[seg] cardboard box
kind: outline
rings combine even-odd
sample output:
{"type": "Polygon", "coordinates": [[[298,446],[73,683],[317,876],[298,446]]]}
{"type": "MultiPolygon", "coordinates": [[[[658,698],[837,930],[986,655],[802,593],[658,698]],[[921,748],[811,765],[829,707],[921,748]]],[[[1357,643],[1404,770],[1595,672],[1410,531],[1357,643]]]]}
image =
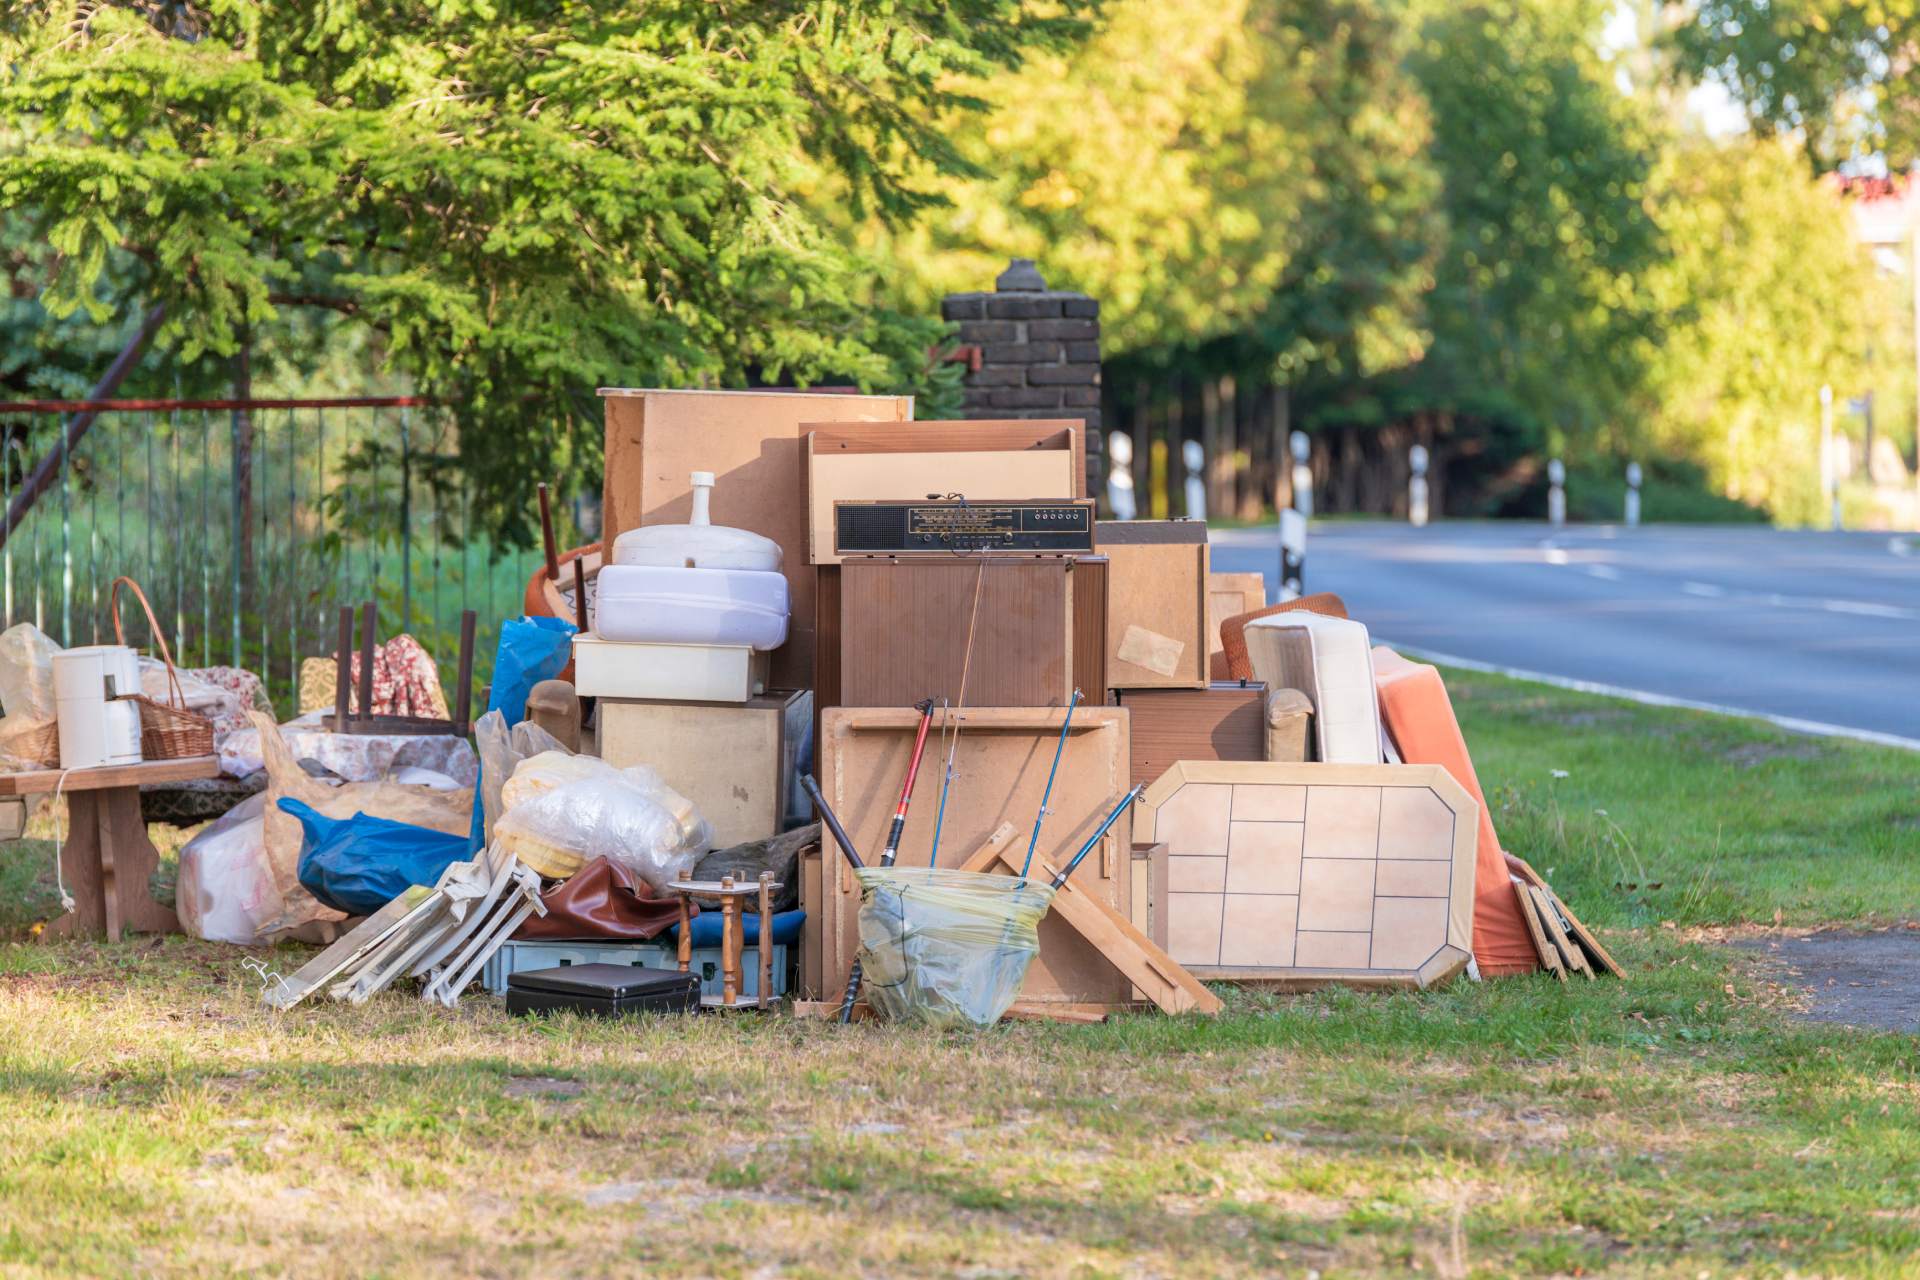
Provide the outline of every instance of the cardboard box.
{"type": "Polygon", "coordinates": [[[657,769],[668,784],[686,796],[713,828],[715,848],[765,838],[782,830],[794,758],[812,713],[810,692],[776,691],[739,703],[612,699],[601,699],[597,708],[599,752],[603,759],[619,767],[645,763],[657,769]]]}
{"type": "Polygon", "coordinates": [[[1102,521],[1096,528],[1097,549],[1108,558],[1108,678],[1110,688],[1205,688],[1208,682],[1208,551],[1206,526],[1202,521],[1170,520],[1162,521],[1102,521]]]}
{"type": "Polygon", "coordinates": [[[814,610],[813,577],[808,561],[803,438],[806,424],[846,422],[905,423],[913,418],[911,396],[865,396],[793,391],[712,391],[605,388],[605,445],[602,538],[609,547],[620,533],[643,524],[684,523],[691,517],[691,472],[712,471],[717,478],[710,509],[712,523],[744,528],[771,538],[781,546],[793,604],[788,643],[774,653],[772,679],[778,687],[809,688],[813,685],[814,610]]]}

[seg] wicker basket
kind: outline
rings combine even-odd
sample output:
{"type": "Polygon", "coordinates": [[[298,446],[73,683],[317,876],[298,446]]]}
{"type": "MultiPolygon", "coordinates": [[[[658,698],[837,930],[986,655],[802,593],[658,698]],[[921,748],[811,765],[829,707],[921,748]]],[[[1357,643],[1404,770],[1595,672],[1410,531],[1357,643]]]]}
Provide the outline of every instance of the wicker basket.
{"type": "Polygon", "coordinates": [[[190,758],[214,754],[213,722],[209,718],[187,710],[184,696],[168,646],[149,603],[139,585],[130,578],[124,576],[114,579],[110,593],[110,608],[114,621],[117,643],[127,644],[117,605],[118,592],[122,584],[128,586],[141,606],[167,671],[170,689],[169,703],[163,703],[142,694],[122,694],[122,699],[136,704],[140,714],[142,755],[148,761],[190,758]]]}

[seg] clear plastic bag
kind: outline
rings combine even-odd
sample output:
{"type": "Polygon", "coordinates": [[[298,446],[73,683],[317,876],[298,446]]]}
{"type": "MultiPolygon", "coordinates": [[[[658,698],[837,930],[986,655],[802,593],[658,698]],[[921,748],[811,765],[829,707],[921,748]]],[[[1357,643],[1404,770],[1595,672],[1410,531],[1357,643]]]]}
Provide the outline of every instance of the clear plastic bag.
{"type": "Polygon", "coordinates": [[[1049,884],[1012,877],[941,869],[864,867],[854,871],[863,891],[858,920],[866,998],[878,1014],[891,1019],[939,1027],[987,1027],[997,1022],[1017,997],[1038,947],[1037,926],[1048,910],[1055,892],[1049,884]]]}
{"type": "Polygon", "coordinates": [[[594,857],[603,856],[627,869],[658,892],[712,847],[711,827],[688,800],[667,786],[656,771],[643,765],[620,770],[593,757],[572,756],[560,751],[543,753],[523,761],[503,789],[504,812],[494,830],[500,845],[544,876],[565,879],[594,857]]]}
{"type": "Polygon", "coordinates": [[[281,898],[265,848],[265,795],[253,795],[194,836],[180,851],[175,906],[186,933],[207,940],[250,946],[264,943],[263,930],[280,914],[281,898]]]}
{"type": "Polygon", "coordinates": [[[482,847],[492,840],[495,826],[505,807],[502,801],[503,788],[523,760],[550,751],[566,754],[564,746],[548,732],[531,721],[522,721],[508,728],[503,712],[496,709],[487,712],[474,723],[474,736],[481,761],[480,792],[484,823],[482,847]]]}
{"type": "Polygon", "coordinates": [[[52,658],[61,648],[33,624],[22,622],[0,633],[0,714],[0,768],[45,768],[49,762],[38,755],[40,734],[54,723],[56,711],[52,680],[52,658]],[[26,744],[31,740],[37,744],[30,749],[26,744]]]}

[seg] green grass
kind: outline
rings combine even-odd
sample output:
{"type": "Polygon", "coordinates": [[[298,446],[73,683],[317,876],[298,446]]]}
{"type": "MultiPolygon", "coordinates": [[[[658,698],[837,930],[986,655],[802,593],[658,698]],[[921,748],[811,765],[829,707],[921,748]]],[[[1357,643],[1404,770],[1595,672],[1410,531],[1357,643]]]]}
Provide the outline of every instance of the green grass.
{"type": "MultiPolygon", "coordinates": [[[[512,1020],[485,998],[448,1013],[394,992],[358,1008],[327,1004],[269,1016],[236,950],[178,939],[0,949],[0,1273],[45,1274],[1038,1276],[1368,1274],[1899,1275],[1920,1255],[1920,1062],[1913,1038],[1800,1023],[1752,954],[1711,944],[1694,924],[1850,922],[1908,914],[1914,906],[1913,756],[1456,673],[1453,690],[1506,840],[1553,877],[1632,971],[1625,983],[1509,979],[1421,994],[1229,995],[1222,1018],[1129,1017],[1094,1026],[1010,1024],[978,1036],[746,1017],[604,1023],[512,1020]]],[[[265,957],[286,972],[305,954],[291,948],[265,957]]]]}

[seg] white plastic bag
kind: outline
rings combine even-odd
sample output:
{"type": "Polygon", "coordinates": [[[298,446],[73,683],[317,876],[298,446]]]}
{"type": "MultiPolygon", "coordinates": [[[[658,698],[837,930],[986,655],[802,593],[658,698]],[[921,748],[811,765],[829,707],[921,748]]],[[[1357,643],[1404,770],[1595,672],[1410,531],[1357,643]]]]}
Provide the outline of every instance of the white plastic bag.
{"type": "Polygon", "coordinates": [[[31,734],[54,722],[56,711],[52,680],[52,658],[61,648],[31,623],[20,623],[0,633],[0,713],[0,768],[43,768],[47,762],[10,753],[9,745],[16,738],[31,734]]]}
{"type": "Polygon", "coordinates": [[[480,787],[483,813],[483,830],[486,841],[491,842],[496,824],[504,809],[501,798],[504,785],[524,759],[550,751],[567,754],[563,745],[548,732],[530,720],[524,720],[508,729],[502,712],[490,709],[474,723],[474,734],[481,763],[480,787]]]}
{"type": "Polygon", "coordinates": [[[711,827],[688,800],[667,786],[656,771],[643,765],[621,770],[596,759],[559,753],[544,753],[523,761],[503,791],[518,800],[507,805],[494,830],[502,846],[544,876],[565,879],[594,857],[603,856],[623,866],[658,892],[712,847],[711,827]]]}
{"type": "Polygon", "coordinates": [[[281,897],[265,847],[265,794],[253,795],[197,834],[180,851],[175,907],[186,932],[202,939],[249,946],[264,944],[264,930],[281,912],[281,897]]]}

